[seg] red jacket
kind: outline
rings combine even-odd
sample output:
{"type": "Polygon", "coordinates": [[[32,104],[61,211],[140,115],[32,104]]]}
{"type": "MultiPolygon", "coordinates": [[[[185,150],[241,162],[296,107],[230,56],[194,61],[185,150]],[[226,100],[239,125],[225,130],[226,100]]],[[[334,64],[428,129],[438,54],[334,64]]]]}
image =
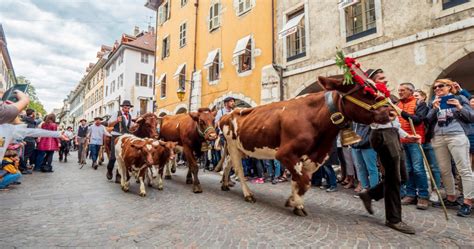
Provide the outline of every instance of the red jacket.
{"type": "MultiPolygon", "coordinates": [[[[41,137],[40,140],[38,144],[38,150],[43,151],[58,151],[59,149],[59,138],[41,137]]],[[[56,123],[43,123],[41,126],[42,129],[57,131],[58,127],[56,123]]]]}

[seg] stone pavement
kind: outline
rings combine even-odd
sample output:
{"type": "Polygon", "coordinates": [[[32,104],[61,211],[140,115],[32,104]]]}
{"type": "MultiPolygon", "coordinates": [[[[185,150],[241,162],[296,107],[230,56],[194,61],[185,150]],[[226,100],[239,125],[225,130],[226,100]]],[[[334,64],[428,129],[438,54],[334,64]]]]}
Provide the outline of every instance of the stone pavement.
{"type": "Polygon", "coordinates": [[[214,173],[200,171],[203,194],[193,194],[190,185],[185,184],[185,170],[180,168],[172,180],[167,180],[163,191],[147,188],[148,196],[143,198],[137,195],[139,186],[132,180],[130,193],[123,193],[119,185],[106,180],[104,165],[95,172],[89,165],[80,170],[73,157],[69,163],[54,162],[55,172],[50,174],[40,173],[24,176],[22,185],[16,186],[7,192],[0,192],[0,248],[101,247],[105,248],[118,247],[128,248],[135,247],[148,248],[152,247],[247,248],[298,247],[387,248],[391,247],[404,248],[412,247],[433,248],[474,248],[474,217],[466,218],[456,217],[454,211],[450,209],[450,220],[446,222],[440,209],[431,208],[427,211],[416,210],[414,206],[404,207],[403,214],[406,222],[416,227],[417,235],[401,234],[385,227],[383,202],[374,202],[375,216],[368,215],[359,200],[354,198],[349,190],[330,193],[314,188],[306,194],[306,207],[309,217],[297,217],[283,205],[290,192],[290,185],[286,183],[275,185],[268,183],[260,185],[250,184],[258,203],[252,204],[244,202],[238,183],[230,192],[221,192],[219,182],[220,176],[214,173]]]}

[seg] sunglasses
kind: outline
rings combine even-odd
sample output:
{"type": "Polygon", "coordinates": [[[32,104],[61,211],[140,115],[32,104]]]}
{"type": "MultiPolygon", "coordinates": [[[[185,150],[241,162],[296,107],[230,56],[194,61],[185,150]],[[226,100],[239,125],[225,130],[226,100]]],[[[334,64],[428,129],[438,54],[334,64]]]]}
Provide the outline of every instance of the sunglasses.
{"type": "Polygon", "coordinates": [[[438,84],[440,85],[436,85],[432,87],[433,89],[434,90],[439,89],[447,86],[445,85],[447,84],[438,84]]]}

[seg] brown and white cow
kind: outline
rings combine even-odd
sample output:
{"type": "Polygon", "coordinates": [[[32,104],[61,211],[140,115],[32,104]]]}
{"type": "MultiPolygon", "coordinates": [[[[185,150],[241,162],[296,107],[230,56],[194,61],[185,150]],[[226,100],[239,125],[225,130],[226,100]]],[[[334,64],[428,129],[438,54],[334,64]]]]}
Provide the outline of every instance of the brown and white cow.
{"type": "Polygon", "coordinates": [[[128,192],[129,186],[130,174],[134,176],[140,183],[140,196],[146,196],[145,183],[144,185],[145,176],[149,168],[156,164],[156,160],[161,160],[164,156],[162,164],[166,163],[172,153],[172,150],[165,146],[162,141],[155,140],[150,138],[139,138],[130,134],[125,134],[116,139],[115,144],[115,151],[118,164],[118,170],[121,176],[121,187],[124,192],[128,192]]]}
{"type": "Polygon", "coordinates": [[[196,112],[192,112],[188,114],[168,115],[163,117],[160,129],[160,133],[159,137],[165,141],[170,141],[177,142],[179,146],[181,146],[189,167],[188,173],[186,179],[187,184],[193,184],[193,193],[201,193],[202,189],[198,177],[198,168],[196,160],[196,157],[200,157],[202,142],[215,140],[217,136],[214,126],[214,122],[215,112],[211,112],[209,108],[201,108],[196,112]]]}
{"type": "MultiPolygon", "coordinates": [[[[331,113],[326,102],[326,98],[330,98],[334,105],[346,119],[365,124],[375,123],[387,123],[390,119],[390,107],[384,105],[373,110],[367,110],[342,96],[348,95],[370,106],[376,103],[384,103],[365,93],[360,85],[344,85],[340,79],[335,79],[319,77],[319,82],[326,90],[331,91],[326,97],[324,92],[309,94],[285,101],[273,103],[253,108],[243,109],[237,109],[222,118],[219,125],[227,141],[226,151],[229,155],[233,166],[239,178],[244,179],[241,160],[245,155],[260,159],[277,159],[289,170],[292,176],[291,186],[292,188],[291,195],[286,202],[286,206],[294,208],[293,212],[298,216],[307,216],[304,206],[303,196],[310,187],[310,180],[312,175],[323,163],[327,158],[333,143],[340,129],[330,121],[331,113]]],[[[244,181],[240,181],[246,202],[255,202],[255,198],[244,181]]],[[[222,190],[228,190],[228,177],[224,176],[222,190]]]]}
{"type": "Polygon", "coordinates": [[[149,187],[155,185],[158,190],[163,190],[163,179],[165,166],[167,165],[175,159],[175,148],[177,144],[176,142],[167,142],[159,141],[160,145],[155,150],[153,153],[153,167],[150,167],[147,175],[149,183],[149,187]]]}

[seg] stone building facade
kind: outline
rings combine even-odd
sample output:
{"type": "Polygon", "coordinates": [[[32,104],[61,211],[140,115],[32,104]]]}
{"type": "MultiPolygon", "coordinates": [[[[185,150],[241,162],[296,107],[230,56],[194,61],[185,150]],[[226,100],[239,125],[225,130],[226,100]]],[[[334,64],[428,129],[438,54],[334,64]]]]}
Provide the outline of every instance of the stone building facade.
{"type": "Polygon", "coordinates": [[[474,28],[474,0],[426,0],[422,1],[354,0],[333,1],[319,0],[287,0],[277,1],[276,24],[278,35],[276,39],[276,62],[283,67],[283,87],[285,98],[291,98],[304,93],[321,90],[317,82],[317,77],[336,75],[341,73],[334,63],[336,49],[342,49],[346,55],[357,58],[364,68],[383,68],[389,80],[389,86],[393,91],[399,83],[412,82],[417,87],[430,93],[433,81],[438,78],[450,78],[457,81],[465,88],[472,92],[474,88],[474,28]]]}

